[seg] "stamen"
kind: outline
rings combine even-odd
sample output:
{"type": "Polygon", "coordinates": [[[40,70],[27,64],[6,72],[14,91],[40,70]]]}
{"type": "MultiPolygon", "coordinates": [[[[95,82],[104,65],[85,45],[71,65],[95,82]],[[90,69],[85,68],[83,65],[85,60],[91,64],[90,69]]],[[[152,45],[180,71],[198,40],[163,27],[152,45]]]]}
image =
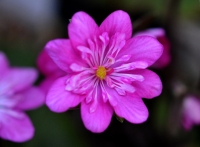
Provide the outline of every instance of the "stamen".
{"type": "Polygon", "coordinates": [[[99,66],[96,72],[96,76],[101,80],[103,80],[104,79],[106,75],[106,71],[105,67],[101,66],[99,66]]]}

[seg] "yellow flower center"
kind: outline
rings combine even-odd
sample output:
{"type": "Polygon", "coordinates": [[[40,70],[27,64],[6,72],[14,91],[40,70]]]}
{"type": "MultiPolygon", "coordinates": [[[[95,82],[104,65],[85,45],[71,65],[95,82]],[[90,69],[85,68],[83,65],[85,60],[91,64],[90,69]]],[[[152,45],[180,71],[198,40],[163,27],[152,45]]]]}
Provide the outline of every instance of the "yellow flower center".
{"type": "Polygon", "coordinates": [[[100,65],[96,71],[96,76],[101,80],[103,80],[104,79],[106,75],[106,71],[105,67],[101,66],[100,65]]]}

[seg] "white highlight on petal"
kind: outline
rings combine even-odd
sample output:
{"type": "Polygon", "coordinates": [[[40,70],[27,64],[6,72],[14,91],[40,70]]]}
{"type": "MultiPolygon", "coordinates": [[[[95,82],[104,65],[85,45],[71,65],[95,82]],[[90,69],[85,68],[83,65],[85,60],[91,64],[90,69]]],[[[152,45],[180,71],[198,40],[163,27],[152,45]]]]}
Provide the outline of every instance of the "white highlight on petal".
{"type": "Polygon", "coordinates": [[[104,32],[103,34],[99,36],[100,41],[101,39],[102,45],[102,50],[99,50],[100,60],[100,65],[104,64],[103,63],[103,59],[106,59],[104,58],[105,54],[104,56],[106,48],[109,42],[109,40],[110,40],[107,32],[104,32]]]}
{"type": "Polygon", "coordinates": [[[109,94],[105,88],[104,83],[101,81],[100,85],[101,87],[103,100],[105,104],[107,101],[108,99],[110,103],[113,107],[117,105],[117,103],[116,99],[109,94]]]}
{"type": "Polygon", "coordinates": [[[88,69],[75,63],[74,63],[70,65],[70,69],[75,72],[80,72],[86,69],[88,69]]]}
{"type": "Polygon", "coordinates": [[[125,90],[124,90],[120,88],[118,88],[116,87],[115,89],[119,95],[126,95],[126,94],[125,90]]]}
{"type": "Polygon", "coordinates": [[[107,50],[108,50],[105,56],[104,55],[103,65],[107,63],[108,56],[112,56],[112,57],[116,58],[121,49],[123,48],[126,42],[125,38],[125,34],[119,33],[118,32],[116,33],[112,36],[108,45],[107,50]]]}
{"type": "Polygon", "coordinates": [[[93,94],[92,92],[93,101],[91,105],[89,110],[91,114],[92,113],[95,112],[96,109],[98,104],[98,87],[99,81],[96,81],[95,86],[94,84],[93,94]]]}
{"type": "Polygon", "coordinates": [[[7,95],[0,95],[0,107],[3,107],[12,108],[17,105],[22,98],[21,95],[17,94],[19,95],[15,95],[15,97],[10,97],[7,95]]]}
{"type": "Polygon", "coordinates": [[[92,51],[88,48],[84,46],[78,46],[77,49],[82,52],[85,53],[89,53],[87,54],[93,55],[92,51]]]}
{"type": "Polygon", "coordinates": [[[85,100],[87,104],[91,102],[93,98],[92,95],[93,90],[92,92],[91,90],[91,93],[90,91],[88,95],[87,95],[85,100]]]}
{"type": "Polygon", "coordinates": [[[0,109],[0,113],[8,114],[9,115],[17,119],[22,119],[23,117],[22,113],[18,113],[18,112],[8,108],[2,108],[4,109],[0,109]]]}
{"type": "Polygon", "coordinates": [[[136,61],[138,62],[133,62],[125,64],[122,64],[121,66],[114,68],[115,72],[128,71],[128,70],[139,69],[144,69],[148,67],[148,64],[146,62],[140,61],[136,61]]]}
{"type": "Polygon", "coordinates": [[[117,59],[115,63],[120,62],[124,62],[128,61],[131,57],[131,55],[123,55],[121,58],[117,59]]]}
{"type": "Polygon", "coordinates": [[[127,74],[121,73],[113,73],[109,76],[115,79],[117,79],[121,81],[123,81],[129,83],[133,81],[137,81],[141,82],[144,81],[144,77],[141,75],[131,74],[125,73],[127,74]]]}

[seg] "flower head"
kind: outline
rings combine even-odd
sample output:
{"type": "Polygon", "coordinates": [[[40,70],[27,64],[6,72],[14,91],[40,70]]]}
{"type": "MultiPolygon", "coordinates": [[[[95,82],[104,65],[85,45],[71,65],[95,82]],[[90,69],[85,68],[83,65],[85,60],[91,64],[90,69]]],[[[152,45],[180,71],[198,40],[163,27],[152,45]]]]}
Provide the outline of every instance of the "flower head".
{"type": "Polygon", "coordinates": [[[183,102],[182,115],[183,116],[182,123],[183,127],[187,130],[190,130],[191,129],[193,125],[200,125],[200,99],[197,98],[197,97],[190,95],[186,97],[183,102]]]}
{"type": "Polygon", "coordinates": [[[170,50],[170,43],[167,37],[166,37],[164,29],[160,28],[154,28],[150,29],[137,33],[136,36],[146,35],[154,37],[162,44],[164,48],[163,49],[163,53],[159,59],[152,65],[152,67],[157,68],[163,68],[167,66],[170,62],[171,61],[170,50]]]}
{"type": "Polygon", "coordinates": [[[162,89],[162,85],[159,77],[153,72],[145,68],[150,66],[161,56],[163,47],[155,38],[147,36],[139,36],[132,38],[132,26],[130,18],[126,12],[120,10],[112,13],[105,19],[99,27],[91,17],[84,12],[77,12],[72,18],[68,27],[69,39],[58,39],[48,42],[45,48],[49,55],[58,66],[59,68],[68,73],[66,76],[60,78],[54,82],[47,95],[46,102],[47,106],[54,112],[63,112],[81,103],[81,114],[83,122],[86,128],[93,132],[103,132],[108,126],[114,112],[120,117],[124,118],[130,122],[135,123],[141,123],[147,120],[148,115],[148,111],[141,98],[152,98],[159,95],[162,89]]]}
{"type": "Polygon", "coordinates": [[[29,117],[23,112],[26,110],[30,110],[38,107],[44,103],[44,94],[37,88],[32,86],[37,77],[37,73],[35,69],[31,68],[10,68],[7,60],[5,56],[1,51],[0,53],[0,137],[4,139],[16,142],[21,142],[26,141],[32,138],[34,134],[34,128],[29,117]]]}

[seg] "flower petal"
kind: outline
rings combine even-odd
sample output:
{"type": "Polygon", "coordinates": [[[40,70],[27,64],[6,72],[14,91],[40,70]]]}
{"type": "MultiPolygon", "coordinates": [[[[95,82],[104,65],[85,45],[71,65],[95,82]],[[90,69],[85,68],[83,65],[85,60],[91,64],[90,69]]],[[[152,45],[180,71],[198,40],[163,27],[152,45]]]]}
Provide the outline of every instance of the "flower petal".
{"type": "Polygon", "coordinates": [[[153,72],[149,70],[145,69],[146,70],[142,70],[132,71],[132,74],[136,74],[141,75],[145,78],[144,79],[142,82],[138,81],[134,81],[132,84],[135,88],[136,89],[135,93],[141,97],[144,98],[153,98],[160,95],[162,91],[162,84],[160,79],[158,75],[153,72]]]}
{"type": "Polygon", "coordinates": [[[149,29],[138,33],[134,36],[143,36],[145,35],[155,37],[163,46],[164,47],[163,52],[161,56],[152,66],[152,67],[157,68],[163,68],[167,66],[170,62],[171,61],[170,50],[170,43],[168,39],[165,34],[165,30],[161,28],[151,28],[153,29],[149,29]]]}
{"type": "Polygon", "coordinates": [[[60,77],[56,76],[52,75],[54,76],[49,76],[44,79],[40,84],[39,86],[40,88],[45,94],[46,95],[48,91],[54,82],[54,81],[60,77]]]}
{"type": "Polygon", "coordinates": [[[16,142],[23,142],[29,140],[33,137],[34,133],[34,128],[30,120],[27,115],[22,112],[19,112],[12,110],[13,111],[9,110],[9,113],[7,113],[8,111],[2,112],[2,109],[0,112],[0,137],[4,139],[16,142]],[[16,114],[15,115],[15,116],[9,114],[10,113],[16,114]]]}
{"type": "Polygon", "coordinates": [[[97,133],[103,132],[107,128],[110,123],[112,117],[113,111],[111,107],[108,103],[101,102],[99,101],[97,105],[96,110],[94,112],[90,112],[91,103],[88,104],[84,101],[82,101],[81,106],[81,114],[83,122],[86,128],[91,131],[97,133]]]}
{"type": "Polygon", "coordinates": [[[138,32],[140,33],[135,34],[135,36],[145,36],[143,35],[151,36],[157,38],[163,36],[165,36],[165,30],[162,28],[150,28],[152,29],[148,29],[144,31],[138,32]]]}
{"type": "Polygon", "coordinates": [[[61,70],[54,62],[50,57],[46,51],[47,50],[42,50],[38,57],[37,62],[37,64],[39,69],[44,75],[48,76],[54,74],[63,75],[64,73],[65,72],[61,70]]]}
{"type": "Polygon", "coordinates": [[[128,121],[132,123],[142,123],[146,121],[148,117],[148,111],[144,103],[141,98],[136,97],[132,96],[128,96],[124,97],[115,97],[118,99],[119,103],[119,104],[114,107],[114,110],[117,115],[121,117],[126,119],[128,121]]]}
{"type": "Polygon", "coordinates": [[[66,72],[70,73],[72,72],[70,68],[69,68],[72,63],[77,63],[83,65],[84,62],[81,62],[81,60],[78,53],[75,51],[71,45],[70,41],[67,39],[56,39],[51,41],[46,44],[45,49],[49,55],[57,65],[60,69],[66,72]]]}
{"type": "Polygon", "coordinates": [[[17,92],[25,89],[31,86],[35,81],[37,77],[37,71],[33,68],[14,68],[10,69],[7,73],[6,76],[3,77],[2,83],[3,83],[8,87],[10,91],[8,92],[17,92]]]}
{"type": "Polygon", "coordinates": [[[68,32],[70,40],[74,48],[76,48],[78,46],[87,46],[87,40],[92,38],[97,35],[98,31],[98,26],[91,16],[84,12],[78,12],[74,14],[68,27],[68,32]]]}
{"type": "MultiPolygon", "coordinates": [[[[9,63],[4,53],[2,52],[0,52],[0,75],[2,76],[3,73],[5,73],[5,70],[6,72],[9,66],[9,63]]],[[[0,78],[1,80],[1,77],[0,78]]]]}
{"type": "MultiPolygon", "coordinates": [[[[21,98],[16,107],[18,108],[16,109],[25,110],[29,110],[37,108],[42,105],[43,105],[45,101],[45,97],[44,93],[38,88],[36,87],[32,87],[30,88],[29,88],[18,94],[21,98]]],[[[16,95],[17,97],[17,94],[16,95]]]]}
{"type": "Polygon", "coordinates": [[[149,66],[153,64],[161,55],[163,51],[163,45],[156,40],[155,38],[148,36],[137,36],[133,38],[129,40],[128,40],[126,44],[119,54],[118,57],[119,58],[123,56],[124,55],[131,55],[131,58],[127,61],[129,62],[142,61],[147,63],[148,65],[149,66]]]}
{"type": "Polygon", "coordinates": [[[200,124],[200,100],[194,96],[190,95],[186,97],[183,102],[183,112],[185,116],[189,121],[190,118],[190,121],[194,124],[200,124]]]}
{"type": "Polygon", "coordinates": [[[194,124],[195,125],[200,124],[200,99],[193,95],[187,95],[183,101],[182,116],[182,123],[183,127],[187,130],[191,130],[194,124]]]}
{"type": "Polygon", "coordinates": [[[163,45],[164,49],[162,54],[160,58],[154,63],[152,67],[159,68],[163,68],[167,66],[170,62],[171,61],[170,48],[170,43],[168,39],[166,38],[168,37],[163,36],[161,37],[159,37],[157,38],[159,42],[163,45]]]}
{"type": "Polygon", "coordinates": [[[118,32],[118,33],[122,33],[125,34],[125,38],[127,39],[131,38],[132,34],[132,25],[131,20],[128,14],[125,12],[121,10],[117,10],[119,11],[116,11],[112,13],[104,20],[100,26],[100,29],[101,33],[106,32],[108,33],[110,37],[114,35],[114,34],[118,32]]]}
{"type": "Polygon", "coordinates": [[[52,111],[57,112],[63,112],[69,109],[69,108],[77,106],[82,100],[84,97],[84,96],[76,94],[73,93],[66,90],[65,89],[66,85],[66,81],[69,77],[70,76],[66,76],[58,79],[52,84],[52,86],[49,91],[46,98],[46,104],[52,111]]]}
{"type": "Polygon", "coordinates": [[[117,103],[113,108],[116,114],[120,117],[124,118],[128,121],[132,123],[141,123],[147,120],[148,116],[148,110],[145,105],[141,98],[138,95],[134,94],[128,94],[128,93],[124,96],[120,95],[115,91],[107,86],[106,89],[109,93],[116,101],[117,103]]]}
{"type": "Polygon", "coordinates": [[[182,119],[182,126],[183,126],[185,130],[191,130],[194,124],[190,118],[186,115],[184,115],[182,119]]]}

